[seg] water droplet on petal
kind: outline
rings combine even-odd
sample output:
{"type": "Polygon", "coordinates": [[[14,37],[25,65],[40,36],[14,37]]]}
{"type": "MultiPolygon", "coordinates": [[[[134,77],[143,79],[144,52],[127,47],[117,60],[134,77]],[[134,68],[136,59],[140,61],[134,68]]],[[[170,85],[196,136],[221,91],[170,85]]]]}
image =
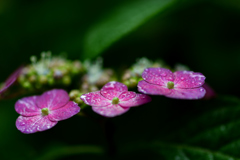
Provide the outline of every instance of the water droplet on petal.
{"type": "Polygon", "coordinates": [[[179,79],[183,80],[186,78],[182,77],[179,79]]]}

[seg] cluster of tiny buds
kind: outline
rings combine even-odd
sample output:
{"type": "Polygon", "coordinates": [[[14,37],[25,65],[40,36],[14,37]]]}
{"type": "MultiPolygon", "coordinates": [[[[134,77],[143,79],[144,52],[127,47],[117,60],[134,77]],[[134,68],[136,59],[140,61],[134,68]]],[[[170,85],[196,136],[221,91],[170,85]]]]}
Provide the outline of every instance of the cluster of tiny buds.
{"type": "Polygon", "coordinates": [[[127,87],[132,88],[136,87],[139,81],[143,80],[141,76],[144,70],[145,69],[151,67],[165,67],[165,63],[161,60],[157,59],[159,60],[154,61],[154,62],[144,57],[137,59],[136,63],[131,66],[130,68],[125,70],[121,78],[122,81],[127,87]]]}
{"type": "Polygon", "coordinates": [[[76,90],[71,90],[69,93],[70,100],[71,100],[77,103],[78,105],[82,105],[83,103],[83,102],[80,98],[80,97],[83,93],[82,94],[79,90],[75,89],[76,90]]]}
{"type": "Polygon", "coordinates": [[[18,81],[23,88],[28,89],[38,89],[43,88],[49,86],[57,86],[55,85],[63,86],[67,86],[71,84],[73,78],[84,71],[82,64],[80,61],[71,61],[66,59],[66,58],[58,56],[53,56],[52,57],[51,52],[43,52],[42,54],[41,52],[41,57],[37,62],[37,57],[35,56],[31,56],[30,59],[32,63],[29,65],[23,68],[22,72],[23,73],[19,76],[18,81]]]}

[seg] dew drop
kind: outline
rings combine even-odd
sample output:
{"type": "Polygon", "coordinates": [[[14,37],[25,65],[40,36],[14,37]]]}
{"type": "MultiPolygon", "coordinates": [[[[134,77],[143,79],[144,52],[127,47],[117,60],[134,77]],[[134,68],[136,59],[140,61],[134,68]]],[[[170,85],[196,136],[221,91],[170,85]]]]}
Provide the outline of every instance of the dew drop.
{"type": "Polygon", "coordinates": [[[179,79],[183,80],[186,78],[182,77],[179,79]]]}
{"type": "Polygon", "coordinates": [[[192,81],[193,85],[195,82],[196,81],[192,81]]]}

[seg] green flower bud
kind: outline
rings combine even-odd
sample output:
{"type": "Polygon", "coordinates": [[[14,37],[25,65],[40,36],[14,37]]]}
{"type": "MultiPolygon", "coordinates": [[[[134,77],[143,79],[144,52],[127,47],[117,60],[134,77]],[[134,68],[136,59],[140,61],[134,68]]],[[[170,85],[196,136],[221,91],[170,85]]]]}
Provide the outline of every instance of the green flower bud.
{"type": "Polygon", "coordinates": [[[64,76],[62,79],[63,84],[65,85],[69,85],[71,83],[71,79],[70,76],[64,76]]]}
{"type": "Polygon", "coordinates": [[[40,75],[39,80],[40,84],[44,84],[48,83],[48,80],[47,76],[43,75],[40,75]]]}

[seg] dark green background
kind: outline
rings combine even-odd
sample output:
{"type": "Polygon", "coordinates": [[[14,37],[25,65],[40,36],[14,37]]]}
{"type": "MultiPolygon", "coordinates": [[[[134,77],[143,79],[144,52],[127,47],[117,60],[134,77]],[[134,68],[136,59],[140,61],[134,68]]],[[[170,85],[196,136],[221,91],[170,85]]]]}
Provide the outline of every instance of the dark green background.
{"type": "MultiPolygon", "coordinates": [[[[169,155],[177,155],[183,160],[182,152],[190,159],[198,159],[193,155],[203,155],[202,160],[209,152],[214,158],[224,159],[218,152],[232,156],[237,159],[240,155],[225,150],[220,148],[232,142],[236,143],[231,151],[238,150],[239,145],[238,140],[240,136],[238,117],[238,109],[229,106],[239,106],[239,99],[234,97],[240,97],[239,87],[240,41],[240,0],[234,0],[154,0],[121,0],[117,1],[107,0],[80,0],[44,0],[40,1],[24,0],[0,0],[0,80],[4,81],[8,75],[20,65],[29,63],[29,56],[34,55],[39,56],[40,52],[50,50],[54,54],[66,52],[69,59],[79,59],[94,58],[101,55],[104,59],[104,66],[117,68],[124,65],[129,66],[134,63],[136,59],[144,56],[153,60],[158,58],[162,59],[171,66],[180,63],[187,65],[194,71],[202,72],[206,77],[206,82],[211,85],[220,97],[216,100],[210,101],[181,101],[169,99],[162,97],[153,97],[153,103],[134,109],[122,116],[107,121],[108,129],[114,133],[114,142],[117,154],[121,155],[122,146],[129,146],[131,154],[121,158],[132,157],[141,150],[140,157],[159,157],[167,159],[178,159],[169,155]],[[129,25],[124,25],[118,30],[114,30],[133,17],[142,12],[141,7],[155,4],[164,5],[152,13],[127,31],[121,34],[121,30],[128,29],[129,25]],[[209,116],[193,122],[191,129],[176,132],[175,138],[163,138],[193,119],[206,111],[214,117],[209,116]],[[225,128],[230,123],[234,123],[235,128],[225,133],[225,140],[216,128],[226,124],[225,128]],[[193,148],[176,147],[182,151],[173,149],[172,143],[177,143],[189,145],[193,145],[193,148]],[[221,107],[231,109],[216,116],[210,112],[215,108],[217,113],[221,107]],[[197,135],[188,141],[179,135],[193,135],[192,132],[197,135]],[[147,146],[160,139],[160,144],[147,146]],[[136,146],[146,146],[137,151],[136,146]],[[111,35],[119,35],[111,40],[111,35]],[[206,149],[198,151],[198,146],[206,149]],[[160,148],[161,154],[154,152],[160,148]],[[172,142],[166,145],[162,141],[172,142]],[[214,121],[211,126],[208,121],[214,121]],[[114,18],[123,15],[120,19],[114,18]],[[220,139],[215,139],[217,134],[220,139]],[[127,144],[132,142],[133,146],[127,144]],[[226,97],[221,95],[231,95],[226,97]],[[140,141],[144,141],[139,145],[140,141]]],[[[66,121],[61,122],[54,128],[48,131],[31,135],[25,135],[16,130],[14,123],[18,115],[13,109],[16,100],[0,101],[0,159],[23,159],[27,158],[33,159],[52,151],[57,155],[61,153],[72,154],[90,159],[95,158],[106,157],[98,148],[88,148],[84,151],[80,151],[86,145],[108,146],[104,133],[99,125],[88,119],[76,116],[66,121]],[[78,148],[63,149],[73,145],[83,145],[78,148]],[[58,147],[64,146],[62,150],[58,151],[58,147]]],[[[149,7],[148,11],[150,12],[155,7],[149,7]]],[[[90,114],[96,115],[89,110],[90,114]]]]}

